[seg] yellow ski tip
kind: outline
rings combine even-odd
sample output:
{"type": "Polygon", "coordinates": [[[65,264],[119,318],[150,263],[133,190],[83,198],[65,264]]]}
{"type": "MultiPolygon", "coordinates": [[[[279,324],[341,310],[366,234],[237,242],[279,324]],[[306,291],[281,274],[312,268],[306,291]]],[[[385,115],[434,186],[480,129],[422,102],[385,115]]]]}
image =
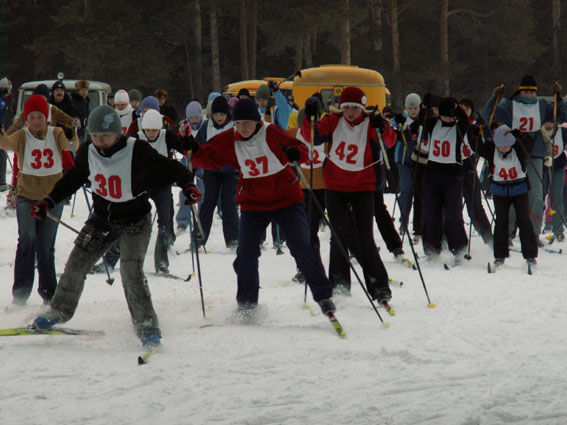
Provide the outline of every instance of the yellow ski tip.
{"type": "Polygon", "coordinates": [[[549,208],[551,209],[549,211],[550,215],[554,215],[557,211],[553,209],[549,208]]]}
{"type": "Polygon", "coordinates": [[[426,306],[429,308],[436,308],[436,304],[434,303],[430,303],[426,306]]]}
{"type": "Polygon", "coordinates": [[[199,324],[199,328],[201,328],[208,327],[213,325],[212,318],[208,317],[205,317],[201,323],[199,324]]]}
{"type": "Polygon", "coordinates": [[[390,323],[388,322],[384,322],[384,327],[388,329],[389,327],[390,329],[390,323]]]}

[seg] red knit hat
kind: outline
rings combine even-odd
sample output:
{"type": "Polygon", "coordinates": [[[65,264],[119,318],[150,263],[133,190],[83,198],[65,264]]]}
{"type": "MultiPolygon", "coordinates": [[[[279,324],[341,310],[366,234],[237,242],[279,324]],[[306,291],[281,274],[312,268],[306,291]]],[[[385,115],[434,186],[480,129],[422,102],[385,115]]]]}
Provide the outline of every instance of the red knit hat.
{"type": "Polygon", "coordinates": [[[49,115],[49,106],[44,96],[43,95],[35,94],[30,97],[25,103],[24,108],[24,116],[27,121],[28,114],[32,112],[36,111],[40,112],[45,115],[46,119],[49,115]]]}
{"type": "Polygon", "coordinates": [[[364,109],[366,106],[366,96],[364,92],[359,88],[350,86],[345,88],[342,92],[340,98],[339,107],[348,106],[357,106],[364,109]]]}

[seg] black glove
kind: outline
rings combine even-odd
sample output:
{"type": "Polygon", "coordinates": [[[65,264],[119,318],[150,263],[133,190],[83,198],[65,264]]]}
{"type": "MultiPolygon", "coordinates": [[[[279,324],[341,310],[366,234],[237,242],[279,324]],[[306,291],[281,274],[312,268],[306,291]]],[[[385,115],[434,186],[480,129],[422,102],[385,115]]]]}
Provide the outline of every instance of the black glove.
{"type": "Polygon", "coordinates": [[[394,119],[398,125],[403,126],[405,123],[407,119],[405,115],[403,113],[399,113],[394,116],[394,119]]]}
{"type": "Polygon", "coordinates": [[[198,203],[201,199],[202,195],[201,191],[194,185],[191,184],[183,188],[183,193],[186,198],[185,204],[189,205],[198,203]]]}
{"type": "Polygon", "coordinates": [[[522,132],[518,129],[512,129],[510,133],[517,139],[521,139],[522,135],[522,132]]]}
{"type": "Polygon", "coordinates": [[[553,82],[552,89],[552,93],[558,97],[559,98],[561,97],[561,93],[562,89],[561,85],[559,84],[557,80],[553,82]]]}
{"type": "Polygon", "coordinates": [[[319,100],[315,97],[311,97],[306,100],[305,105],[305,115],[309,121],[310,120],[312,116],[313,117],[317,118],[319,110],[320,104],[319,100]]]}
{"type": "Polygon", "coordinates": [[[383,117],[381,116],[379,112],[376,112],[370,116],[370,126],[373,128],[377,129],[382,133],[385,129],[385,121],[383,117]]]}
{"type": "Polygon", "coordinates": [[[191,151],[192,154],[195,154],[199,149],[199,144],[195,139],[193,136],[189,136],[186,141],[185,144],[186,149],[187,151],[191,151]]]}
{"type": "Polygon", "coordinates": [[[503,85],[500,85],[494,89],[492,94],[493,98],[499,99],[503,98],[505,93],[505,89],[503,85]]]}
{"type": "Polygon", "coordinates": [[[48,210],[54,208],[53,202],[49,198],[45,198],[40,201],[34,203],[30,205],[31,210],[30,215],[36,219],[43,220],[47,215],[48,210]]]}
{"type": "Polygon", "coordinates": [[[287,157],[289,162],[292,163],[297,162],[300,158],[300,154],[299,150],[295,147],[289,146],[285,151],[285,153],[287,157]]]}
{"type": "Polygon", "coordinates": [[[272,92],[275,91],[279,90],[279,87],[275,81],[271,80],[270,80],[267,82],[269,87],[272,92]]]}

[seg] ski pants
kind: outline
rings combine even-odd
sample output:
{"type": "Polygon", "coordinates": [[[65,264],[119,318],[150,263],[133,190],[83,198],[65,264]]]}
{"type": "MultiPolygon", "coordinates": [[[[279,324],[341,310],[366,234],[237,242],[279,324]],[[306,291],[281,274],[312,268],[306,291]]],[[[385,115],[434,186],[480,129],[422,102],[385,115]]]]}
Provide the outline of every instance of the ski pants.
{"type": "Polygon", "coordinates": [[[169,264],[168,255],[168,251],[172,238],[171,232],[172,218],[172,205],[171,198],[172,196],[170,184],[153,188],[150,193],[150,197],[154,202],[156,208],[158,231],[154,254],[154,263],[156,271],[157,272],[164,268],[168,268],[169,264]]]}
{"type": "Polygon", "coordinates": [[[321,220],[323,216],[321,210],[317,207],[316,202],[317,201],[324,212],[325,208],[325,189],[321,189],[313,190],[314,198],[310,200],[311,190],[303,189],[305,208],[305,213],[308,219],[308,224],[311,243],[320,248],[320,241],[318,237],[318,232],[321,220]]]}
{"type": "Polygon", "coordinates": [[[398,197],[401,214],[400,215],[400,223],[403,229],[404,221],[409,228],[409,215],[412,207],[413,189],[413,167],[407,163],[398,163],[397,166],[400,177],[399,197],[398,197]]]}
{"type": "Polygon", "coordinates": [[[374,215],[378,228],[383,239],[386,244],[388,251],[393,252],[402,248],[402,242],[400,236],[396,230],[391,216],[384,202],[383,192],[380,190],[374,192],[374,215]]]}
{"type": "Polygon", "coordinates": [[[151,233],[151,214],[147,213],[140,221],[130,224],[113,224],[101,219],[94,214],[85,224],[75,241],[75,245],[68,259],[51,304],[52,310],[57,313],[63,323],[73,317],[83,290],[87,273],[114,241],[119,240],[120,246],[121,278],[128,307],[136,334],[140,338],[154,334],[161,335],[158,325],[158,319],[153,307],[150,291],[143,270],[143,264],[151,233]]]}
{"type": "Polygon", "coordinates": [[[565,217],[565,211],[563,207],[564,204],[563,199],[563,195],[565,183],[565,167],[555,167],[551,168],[545,167],[544,176],[545,188],[548,188],[547,192],[554,202],[550,202],[550,208],[556,211],[552,216],[553,235],[564,234],[564,225],[563,220],[565,217]],[[550,175],[552,172],[551,181],[550,183],[550,175]]]}
{"type": "Polygon", "coordinates": [[[299,269],[305,277],[315,301],[332,298],[332,289],[322,264],[318,248],[310,243],[308,226],[303,203],[298,203],[287,207],[270,211],[241,211],[240,232],[236,258],[233,264],[234,269],[237,275],[237,302],[242,305],[254,305],[258,303],[259,283],[258,260],[261,254],[260,245],[263,232],[272,220],[281,227],[287,238],[287,245],[299,269]]]}

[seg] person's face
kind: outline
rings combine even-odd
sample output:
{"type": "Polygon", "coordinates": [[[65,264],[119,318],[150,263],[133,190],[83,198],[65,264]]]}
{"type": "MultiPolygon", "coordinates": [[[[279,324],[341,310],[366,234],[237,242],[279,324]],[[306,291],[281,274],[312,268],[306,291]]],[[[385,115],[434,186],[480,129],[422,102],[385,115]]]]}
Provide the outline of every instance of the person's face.
{"type": "Polygon", "coordinates": [[[408,115],[413,119],[414,119],[418,116],[419,112],[419,108],[407,108],[408,115]]]}
{"type": "Polygon", "coordinates": [[[521,97],[530,99],[534,99],[538,96],[537,95],[536,91],[528,90],[523,90],[519,92],[520,96],[521,97]]]}
{"type": "Polygon", "coordinates": [[[453,123],[455,122],[455,118],[454,117],[450,117],[442,115],[439,117],[442,122],[447,123],[453,123]]]}
{"type": "Polygon", "coordinates": [[[148,140],[153,141],[157,138],[159,134],[161,129],[145,129],[143,130],[148,139],[148,140]]]}
{"type": "Polygon", "coordinates": [[[256,130],[256,126],[257,122],[256,121],[248,120],[242,120],[240,121],[235,121],[235,126],[236,130],[242,137],[246,139],[253,135],[255,130],[256,130]]]}
{"type": "Polygon", "coordinates": [[[162,107],[166,101],[167,99],[167,97],[163,95],[158,96],[157,98],[159,102],[159,106],[162,107]]]}
{"type": "Polygon", "coordinates": [[[38,111],[34,111],[29,113],[26,120],[26,124],[30,130],[37,132],[41,131],[46,128],[47,124],[47,120],[46,116],[42,113],[38,111]]]}
{"type": "Polygon", "coordinates": [[[505,154],[511,151],[512,147],[510,146],[496,146],[497,150],[503,154],[505,154]]]}
{"type": "Polygon", "coordinates": [[[258,98],[257,103],[260,108],[266,108],[266,107],[268,103],[267,99],[259,99],[258,98]]]}
{"type": "Polygon", "coordinates": [[[107,104],[112,107],[116,106],[115,105],[114,98],[108,98],[107,100],[107,104]]]}
{"type": "Polygon", "coordinates": [[[433,116],[433,117],[438,118],[439,116],[439,108],[434,106],[433,106],[431,107],[430,108],[431,112],[433,116]]]}
{"type": "Polygon", "coordinates": [[[116,133],[112,133],[108,134],[91,134],[91,138],[95,146],[101,149],[105,149],[110,147],[116,142],[120,135],[116,133]]]}
{"type": "Polygon", "coordinates": [[[353,121],[359,118],[363,111],[361,107],[353,105],[345,105],[341,107],[341,109],[345,118],[349,121],[353,121]]]}
{"type": "Polygon", "coordinates": [[[80,96],[85,99],[86,98],[88,97],[89,89],[87,88],[82,88],[78,90],[80,96]]]}
{"type": "Polygon", "coordinates": [[[118,103],[120,104],[115,103],[115,105],[116,109],[121,110],[127,109],[126,108],[128,104],[122,103],[118,103]]]}
{"type": "Polygon", "coordinates": [[[65,92],[63,89],[59,88],[58,88],[53,92],[53,96],[56,102],[61,102],[64,98],[65,92]]]}
{"type": "Polygon", "coordinates": [[[553,123],[551,122],[544,122],[543,125],[542,125],[545,130],[549,132],[553,130],[553,123]]]}
{"type": "Polygon", "coordinates": [[[470,107],[460,104],[462,105],[459,105],[461,108],[466,114],[468,118],[470,118],[472,114],[472,109],[470,107]]]}
{"type": "Polygon", "coordinates": [[[137,100],[130,100],[130,104],[133,109],[137,109],[140,106],[141,102],[137,100]]]}
{"type": "Polygon", "coordinates": [[[189,117],[189,122],[192,124],[198,124],[200,122],[201,118],[200,116],[192,116],[194,117],[189,117]]]}
{"type": "Polygon", "coordinates": [[[225,121],[227,117],[227,114],[223,113],[218,113],[218,112],[213,114],[213,118],[215,122],[219,125],[222,125],[225,121]]]}

